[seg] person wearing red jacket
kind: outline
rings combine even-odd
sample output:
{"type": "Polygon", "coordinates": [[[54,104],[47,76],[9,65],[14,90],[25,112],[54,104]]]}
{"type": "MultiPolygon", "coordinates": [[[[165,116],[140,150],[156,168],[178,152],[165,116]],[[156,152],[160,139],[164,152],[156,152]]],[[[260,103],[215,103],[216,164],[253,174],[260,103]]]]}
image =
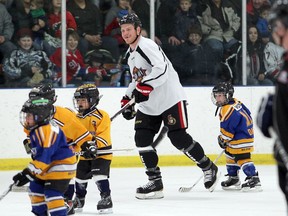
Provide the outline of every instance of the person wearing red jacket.
{"type": "MultiPolygon", "coordinates": [[[[101,79],[103,75],[106,75],[106,70],[99,67],[86,67],[82,56],[80,52],[77,48],[79,40],[79,36],[76,31],[72,30],[67,30],[66,36],[67,38],[66,62],[67,64],[67,84],[72,84],[77,86],[82,85],[84,81],[95,81],[101,79]]],[[[62,77],[61,64],[61,47],[56,49],[55,53],[50,56],[50,60],[56,65],[58,73],[57,77],[57,81],[60,83],[62,77]]]]}

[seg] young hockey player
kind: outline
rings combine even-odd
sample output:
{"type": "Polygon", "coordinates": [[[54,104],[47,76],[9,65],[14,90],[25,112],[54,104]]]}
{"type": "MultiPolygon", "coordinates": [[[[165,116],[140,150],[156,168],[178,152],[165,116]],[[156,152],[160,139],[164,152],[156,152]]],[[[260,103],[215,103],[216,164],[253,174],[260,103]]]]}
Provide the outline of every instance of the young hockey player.
{"type": "MultiPolygon", "coordinates": [[[[53,119],[60,127],[63,131],[67,140],[68,145],[69,145],[73,148],[74,152],[86,151],[85,156],[89,158],[95,157],[95,152],[93,152],[93,149],[89,149],[91,145],[94,146],[93,136],[89,132],[80,122],[76,116],[75,112],[67,108],[62,107],[53,105],[53,119]]],[[[57,97],[55,93],[55,88],[54,90],[50,84],[44,84],[46,85],[41,85],[32,89],[29,94],[29,98],[32,99],[36,97],[42,97],[49,100],[52,105],[56,102],[57,97]]],[[[74,188],[74,178],[70,183],[68,189],[65,194],[65,199],[67,204],[68,210],[68,216],[75,213],[73,206],[73,196],[75,191],[74,188]]],[[[29,146],[29,139],[24,140],[24,145],[29,146]]],[[[84,158],[81,156],[80,160],[84,158]]]]}
{"type": "Polygon", "coordinates": [[[285,51],[282,57],[283,63],[275,83],[276,87],[275,91],[275,95],[268,95],[263,101],[260,107],[257,118],[257,124],[265,137],[271,137],[269,127],[273,127],[276,133],[278,139],[276,141],[274,147],[274,155],[277,162],[279,186],[285,196],[287,208],[288,210],[288,166],[287,162],[288,142],[288,72],[288,0],[277,0],[274,4],[270,13],[270,23],[272,27],[272,34],[274,41],[285,49],[285,51]]]}
{"type": "MultiPolygon", "coordinates": [[[[169,129],[168,136],[172,144],[186,155],[190,159],[197,163],[197,165],[204,173],[204,184],[205,188],[212,192],[216,185],[218,173],[218,168],[205,154],[202,146],[187,133],[188,121],[186,103],[186,96],[183,88],[180,83],[178,75],[171,63],[162,50],[153,40],[141,36],[141,22],[136,14],[132,13],[122,17],[119,22],[121,29],[122,37],[129,46],[128,63],[133,79],[127,89],[126,94],[121,101],[122,108],[130,99],[134,97],[137,104],[139,104],[136,115],[135,126],[135,141],[142,161],[146,168],[146,172],[149,182],[136,190],[136,198],[141,199],[156,199],[163,198],[163,186],[161,173],[158,164],[158,156],[156,150],[151,146],[154,136],[159,131],[162,121],[169,129]]],[[[128,120],[135,117],[134,104],[124,111],[123,117],[128,120]]]]}
{"type": "Polygon", "coordinates": [[[20,122],[29,132],[31,144],[31,154],[32,160],[24,170],[13,177],[13,180],[16,186],[22,186],[30,181],[29,192],[30,200],[31,198],[32,212],[36,215],[44,215],[59,216],[66,216],[67,214],[64,202],[64,193],[68,187],[70,180],[76,175],[76,158],[74,152],[67,144],[66,139],[64,134],[57,124],[52,120],[53,116],[53,107],[49,100],[42,98],[36,98],[25,102],[20,113],[20,122]]]}
{"type": "Polygon", "coordinates": [[[254,149],[253,145],[254,139],[253,122],[250,111],[244,104],[233,97],[234,92],[234,88],[230,82],[220,82],[213,88],[211,97],[213,102],[217,107],[217,112],[219,107],[221,108],[219,113],[220,123],[220,134],[218,137],[218,143],[221,148],[225,149],[227,174],[228,178],[226,181],[221,182],[221,185],[224,190],[237,190],[248,191],[252,190],[261,191],[261,184],[258,175],[258,173],[251,158],[251,153],[254,149]],[[241,185],[240,179],[238,173],[241,167],[246,176],[245,182],[241,185]]]}
{"type": "MultiPolygon", "coordinates": [[[[104,154],[99,154],[95,159],[89,160],[80,160],[77,166],[76,183],[76,197],[74,201],[74,207],[76,211],[78,210],[82,211],[85,201],[85,197],[87,193],[87,187],[89,179],[93,179],[97,186],[100,192],[101,200],[97,203],[97,208],[100,214],[112,213],[112,207],[111,192],[109,184],[110,167],[112,158],[112,153],[108,153],[104,154]]],[[[112,148],[111,141],[110,127],[111,123],[109,115],[103,110],[97,108],[100,98],[98,88],[93,84],[84,84],[77,88],[74,94],[74,98],[73,99],[74,105],[78,112],[77,116],[80,121],[95,138],[95,142],[97,149],[104,150],[108,150],[112,148]]]]}

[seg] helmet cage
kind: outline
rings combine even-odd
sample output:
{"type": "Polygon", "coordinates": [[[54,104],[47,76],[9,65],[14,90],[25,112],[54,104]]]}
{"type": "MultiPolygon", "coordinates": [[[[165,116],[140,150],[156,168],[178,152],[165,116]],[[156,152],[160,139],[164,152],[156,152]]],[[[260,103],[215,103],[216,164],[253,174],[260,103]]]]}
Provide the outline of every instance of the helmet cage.
{"type": "Polygon", "coordinates": [[[100,99],[99,96],[99,92],[97,87],[93,84],[84,84],[76,89],[75,94],[74,92],[73,102],[75,109],[79,112],[83,112],[87,110],[93,110],[98,104],[100,99]],[[82,110],[79,106],[76,100],[82,98],[86,98],[89,105],[89,108],[84,110],[82,110]]]}
{"type": "Polygon", "coordinates": [[[42,125],[48,124],[49,122],[52,118],[54,113],[53,108],[53,106],[49,100],[44,98],[35,98],[32,100],[27,100],[22,107],[22,108],[20,112],[20,122],[22,126],[29,130],[31,130],[38,127],[42,125]],[[32,125],[27,124],[27,118],[28,114],[32,114],[33,115],[34,123],[36,124],[32,125]]]}
{"type": "Polygon", "coordinates": [[[219,107],[223,106],[229,103],[229,101],[233,100],[234,88],[231,83],[223,82],[222,82],[218,84],[213,88],[211,95],[211,99],[214,105],[218,106],[219,107]],[[218,102],[216,99],[216,93],[223,93],[225,97],[225,101],[223,102],[218,102]]]}

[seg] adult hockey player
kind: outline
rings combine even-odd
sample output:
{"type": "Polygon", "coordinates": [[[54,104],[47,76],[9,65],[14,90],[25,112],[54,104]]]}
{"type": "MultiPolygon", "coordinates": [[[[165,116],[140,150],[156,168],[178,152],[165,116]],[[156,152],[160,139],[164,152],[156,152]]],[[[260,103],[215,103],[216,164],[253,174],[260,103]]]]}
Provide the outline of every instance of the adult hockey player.
{"type": "MultiPolygon", "coordinates": [[[[172,144],[186,155],[190,159],[197,163],[197,166],[202,169],[204,176],[204,182],[205,188],[212,192],[215,188],[218,177],[218,168],[205,154],[203,149],[200,144],[191,137],[186,131],[188,127],[188,121],[186,103],[186,98],[184,90],[180,83],[178,75],[171,63],[162,50],[153,40],[141,36],[141,22],[135,12],[125,16],[119,21],[122,37],[129,46],[129,53],[128,64],[133,78],[127,89],[126,94],[121,101],[121,106],[124,106],[133,96],[138,106],[138,110],[136,114],[135,127],[135,141],[142,161],[145,167],[149,182],[136,190],[136,198],[141,199],[156,199],[164,197],[163,190],[162,176],[158,164],[158,156],[156,150],[151,146],[154,136],[159,131],[162,121],[169,129],[168,136],[172,144]]],[[[124,118],[129,120],[135,117],[134,104],[127,109],[123,114],[124,118]]]]}
{"type": "MultiPolygon", "coordinates": [[[[94,151],[89,150],[90,146],[94,144],[93,137],[85,127],[81,123],[76,116],[76,113],[69,109],[59,106],[54,105],[57,99],[57,97],[55,93],[55,89],[49,84],[44,84],[37,87],[32,88],[28,95],[30,99],[41,97],[48,99],[53,106],[53,119],[60,127],[63,131],[67,140],[68,145],[69,145],[73,148],[74,152],[78,152],[85,151],[85,157],[89,157],[92,158],[96,156],[94,151]]],[[[68,210],[68,215],[71,215],[75,213],[73,206],[73,196],[75,191],[74,188],[74,178],[70,183],[68,189],[65,194],[65,199],[67,204],[68,210]]],[[[29,147],[29,138],[24,140],[24,144],[27,148],[28,145],[29,147]]],[[[80,157],[80,160],[85,159],[82,157],[80,157]]],[[[28,146],[28,151],[30,150],[28,146]]]]}
{"type": "Polygon", "coordinates": [[[288,0],[276,0],[270,12],[270,23],[272,27],[272,34],[274,41],[285,49],[282,59],[284,62],[276,79],[275,86],[275,95],[269,95],[263,99],[257,118],[257,124],[266,137],[271,137],[269,128],[272,127],[276,133],[278,139],[276,141],[274,147],[274,155],[277,162],[279,185],[286,198],[287,209],[288,211],[288,99],[288,30],[288,0]]]}
{"type": "Polygon", "coordinates": [[[48,99],[40,98],[36,99],[36,98],[25,102],[20,113],[20,122],[29,132],[31,144],[31,156],[32,160],[24,170],[13,177],[14,182],[16,186],[22,186],[30,181],[29,192],[32,208],[32,212],[36,215],[67,216],[67,210],[64,201],[64,193],[68,187],[70,180],[76,175],[76,157],[72,149],[67,144],[65,136],[59,126],[52,120],[53,116],[53,107],[48,99]]]}
{"type": "MultiPolygon", "coordinates": [[[[112,148],[111,139],[111,122],[108,113],[103,110],[97,108],[100,99],[98,89],[95,84],[84,84],[77,88],[74,94],[73,100],[75,108],[78,112],[77,117],[79,120],[95,138],[97,149],[104,150],[108,150],[112,148]]],[[[80,160],[77,166],[76,183],[76,195],[74,203],[75,211],[80,211],[83,209],[87,192],[88,181],[92,178],[96,185],[97,185],[100,192],[101,199],[97,205],[97,209],[101,215],[102,214],[112,213],[112,206],[111,193],[109,181],[110,168],[112,157],[112,153],[110,153],[97,155],[97,158],[80,160]]]]}
{"type": "Polygon", "coordinates": [[[221,148],[225,149],[227,174],[228,178],[226,181],[221,182],[221,185],[224,190],[262,191],[261,184],[254,164],[251,158],[251,152],[255,149],[253,144],[254,140],[253,122],[250,111],[244,104],[233,97],[234,92],[234,88],[230,82],[220,82],[213,88],[211,97],[212,101],[217,107],[217,112],[220,107],[219,115],[220,123],[220,134],[218,137],[218,143],[221,148]],[[245,182],[241,185],[240,179],[238,174],[241,167],[246,176],[245,182]]]}

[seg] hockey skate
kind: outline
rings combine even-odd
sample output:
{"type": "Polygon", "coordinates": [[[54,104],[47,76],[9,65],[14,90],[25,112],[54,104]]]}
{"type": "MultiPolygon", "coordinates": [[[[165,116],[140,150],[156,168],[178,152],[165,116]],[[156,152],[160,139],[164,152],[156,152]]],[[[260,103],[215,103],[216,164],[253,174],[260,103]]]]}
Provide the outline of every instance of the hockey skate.
{"type": "Polygon", "coordinates": [[[242,184],[242,192],[248,192],[252,191],[257,192],[261,192],[262,190],[261,184],[260,180],[258,176],[258,174],[257,172],[255,176],[246,177],[245,180],[246,182],[242,184]]]}
{"type": "Polygon", "coordinates": [[[112,206],[113,208],[113,202],[112,204],[111,196],[106,194],[102,194],[101,196],[101,200],[99,201],[97,205],[97,209],[99,214],[108,214],[113,213],[112,206]]]}
{"type": "Polygon", "coordinates": [[[67,210],[67,215],[71,215],[75,214],[75,211],[73,205],[73,201],[71,200],[66,201],[65,203],[67,210]]]}
{"type": "Polygon", "coordinates": [[[219,181],[220,173],[219,171],[218,173],[218,167],[213,163],[210,168],[211,169],[209,169],[205,171],[203,171],[204,173],[204,184],[205,188],[209,190],[211,192],[213,192],[216,186],[218,181],[219,181]]]}
{"type": "Polygon", "coordinates": [[[161,177],[160,179],[152,180],[151,180],[146,184],[136,189],[136,198],[139,199],[160,199],[164,197],[163,192],[163,185],[161,177]]]}
{"type": "Polygon", "coordinates": [[[75,212],[82,212],[83,210],[83,208],[85,204],[85,199],[84,197],[80,197],[76,196],[73,202],[73,206],[75,210],[75,212]]]}
{"type": "Polygon", "coordinates": [[[241,190],[241,183],[239,177],[240,176],[229,176],[227,173],[228,179],[225,181],[221,182],[222,189],[225,190],[241,190]]]}

